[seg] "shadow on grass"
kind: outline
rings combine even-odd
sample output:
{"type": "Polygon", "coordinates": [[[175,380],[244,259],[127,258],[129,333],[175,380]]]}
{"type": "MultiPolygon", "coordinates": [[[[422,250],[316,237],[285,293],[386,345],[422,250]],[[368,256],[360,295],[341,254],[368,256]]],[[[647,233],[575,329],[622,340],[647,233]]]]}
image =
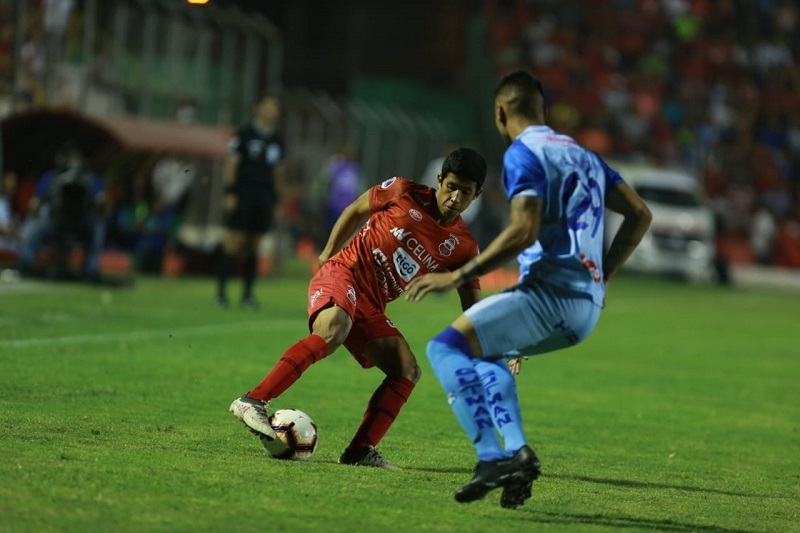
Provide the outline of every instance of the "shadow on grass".
{"type": "MultiPolygon", "coordinates": [[[[638,489],[663,489],[678,490],[690,492],[718,494],[722,495],[757,498],[767,496],[762,494],[733,491],[713,488],[708,488],[686,485],[658,483],[619,479],[601,478],[583,476],[542,473],[541,478],[547,478],[579,481],[598,484],[603,484],[638,489]]],[[[470,476],[474,473],[474,469],[469,467],[455,468],[438,468],[415,466],[404,466],[402,470],[449,474],[465,474],[470,476]]]]}
{"type": "Polygon", "coordinates": [[[556,513],[529,508],[520,510],[527,515],[525,520],[537,523],[567,525],[582,524],[611,527],[620,529],[631,528],[680,533],[687,532],[704,532],[739,533],[754,533],[749,530],[725,528],[713,525],[703,525],[692,523],[684,523],[667,519],[660,520],[620,515],[602,514],[556,513]]]}
{"type": "Polygon", "coordinates": [[[765,495],[712,488],[708,488],[686,485],[659,483],[616,479],[600,478],[584,476],[553,474],[543,474],[543,477],[548,477],[556,479],[574,480],[592,483],[601,484],[640,489],[665,489],[680,490],[689,492],[708,493],[731,496],[748,497],[765,497],[765,495]]]}

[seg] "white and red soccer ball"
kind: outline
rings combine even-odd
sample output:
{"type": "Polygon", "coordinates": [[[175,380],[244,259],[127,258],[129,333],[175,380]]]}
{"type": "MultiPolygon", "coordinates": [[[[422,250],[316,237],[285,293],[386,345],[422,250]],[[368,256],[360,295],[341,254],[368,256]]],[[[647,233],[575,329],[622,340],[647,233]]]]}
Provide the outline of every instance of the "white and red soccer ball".
{"type": "Polygon", "coordinates": [[[267,452],[275,458],[289,460],[309,460],[316,448],[318,440],[318,434],[317,427],[309,415],[299,410],[290,408],[276,410],[270,417],[270,422],[278,438],[272,441],[261,440],[267,452]]]}

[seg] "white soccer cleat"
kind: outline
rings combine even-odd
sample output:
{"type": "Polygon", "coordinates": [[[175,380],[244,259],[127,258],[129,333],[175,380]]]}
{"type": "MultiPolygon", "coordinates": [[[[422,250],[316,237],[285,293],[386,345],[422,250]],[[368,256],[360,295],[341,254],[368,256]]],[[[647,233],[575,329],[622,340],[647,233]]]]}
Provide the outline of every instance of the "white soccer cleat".
{"type": "Polygon", "coordinates": [[[257,399],[252,399],[245,395],[233,401],[228,411],[238,419],[255,434],[269,441],[275,440],[277,436],[271,425],[267,410],[268,402],[263,402],[257,399]]]}

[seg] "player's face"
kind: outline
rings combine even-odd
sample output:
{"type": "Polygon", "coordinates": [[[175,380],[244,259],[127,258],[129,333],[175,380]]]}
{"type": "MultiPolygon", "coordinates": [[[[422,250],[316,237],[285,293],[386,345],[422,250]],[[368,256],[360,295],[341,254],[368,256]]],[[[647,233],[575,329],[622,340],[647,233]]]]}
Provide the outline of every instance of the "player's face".
{"type": "Polygon", "coordinates": [[[280,115],[280,103],[278,99],[273,97],[264,97],[259,103],[256,108],[256,119],[263,124],[271,125],[276,123],[280,115]]]}
{"type": "Polygon", "coordinates": [[[436,192],[437,205],[445,223],[455,220],[475,199],[480,194],[481,190],[474,181],[463,179],[452,173],[450,173],[445,176],[438,176],[439,188],[436,192]]]}

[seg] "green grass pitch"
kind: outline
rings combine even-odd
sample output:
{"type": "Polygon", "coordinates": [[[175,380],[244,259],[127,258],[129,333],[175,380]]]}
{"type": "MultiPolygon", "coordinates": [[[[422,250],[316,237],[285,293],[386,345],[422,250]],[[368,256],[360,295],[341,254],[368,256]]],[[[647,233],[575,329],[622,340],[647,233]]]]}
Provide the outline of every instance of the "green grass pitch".
{"type": "Polygon", "coordinates": [[[306,334],[305,295],[307,275],[285,275],[261,281],[257,289],[264,305],[258,313],[212,306],[212,279],[140,279],[134,288],[114,290],[74,285],[6,285],[0,293],[0,532],[270,531],[439,532],[565,531],[770,532],[800,531],[800,294],[739,288],[694,287],[664,280],[624,276],[610,288],[607,307],[593,336],[579,347],[525,361],[518,383],[527,435],[542,460],[544,474],[534,485],[534,497],[518,510],[501,509],[497,492],[468,506],[455,503],[452,492],[471,475],[475,453],[453,416],[424,356],[424,343],[457,316],[456,295],[436,296],[414,305],[401,301],[391,304],[388,313],[416,350],[424,376],[380,449],[402,472],[340,466],[335,462],[360,421],[366,402],[382,377],[378,370],[362,371],[343,349],[314,366],[273,407],[296,407],[310,414],[319,426],[320,443],[311,462],[286,462],[265,458],[257,440],[227,414],[229,402],[258,383],[288,345],[306,334]]]}

